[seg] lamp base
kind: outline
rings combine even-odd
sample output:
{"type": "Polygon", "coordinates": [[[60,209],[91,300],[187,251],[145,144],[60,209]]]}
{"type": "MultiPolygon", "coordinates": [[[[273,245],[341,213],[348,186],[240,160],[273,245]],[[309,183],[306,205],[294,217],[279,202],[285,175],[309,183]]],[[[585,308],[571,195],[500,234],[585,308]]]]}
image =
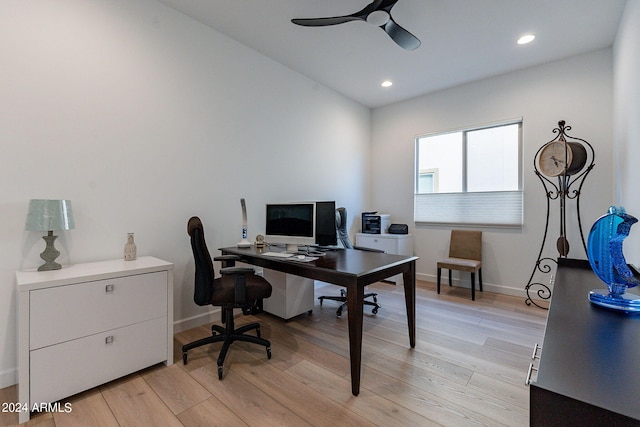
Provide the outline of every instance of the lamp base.
{"type": "Polygon", "coordinates": [[[251,247],[252,244],[245,238],[243,238],[237,245],[238,248],[247,248],[251,247]]]}
{"type": "Polygon", "coordinates": [[[52,231],[49,231],[47,236],[42,236],[46,243],[46,247],[44,251],[40,254],[41,259],[42,259],[46,262],[38,268],[38,271],[42,271],[57,270],[62,268],[61,264],[55,262],[55,260],[61,253],[55,248],[54,243],[58,236],[54,236],[52,231]]]}

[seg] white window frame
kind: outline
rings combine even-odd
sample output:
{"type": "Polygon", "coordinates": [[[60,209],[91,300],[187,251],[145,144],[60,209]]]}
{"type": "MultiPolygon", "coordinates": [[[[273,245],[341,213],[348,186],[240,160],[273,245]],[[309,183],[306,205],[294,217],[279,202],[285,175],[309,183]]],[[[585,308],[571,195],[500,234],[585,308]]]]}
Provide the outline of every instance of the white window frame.
{"type": "MultiPolygon", "coordinates": [[[[414,221],[416,225],[453,225],[507,228],[521,228],[523,224],[523,193],[522,186],[523,182],[522,133],[522,118],[508,120],[444,132],[437,132],[418,136],[415,140],[414,206],[414,221]],[[455,132],[463,132],[463,144],[466,144],[466,133],[478,130],[509,125],[518,124],[518,189],[511,191],[500,191],[466,192],[466,176],[463,177],[463,191],[455,193],[418,193],[418,179],[423,170],[419,170],[419,148],[420,140],[426,137],[455,132]]],[[[463,174],[466,175],[466,150],[463,150],[463,174]]]]}
{"type": "Polygon", "coordinates": [[[439,168],[427,168],[425,169],[420,169],[416,177],[417,181],[416,182],[416,188],[419,188],[420,184],[419,183],[420,177],[428,175],[432,176],[432,183],[434,192],[437,192],[439,187],[439,168]]]}

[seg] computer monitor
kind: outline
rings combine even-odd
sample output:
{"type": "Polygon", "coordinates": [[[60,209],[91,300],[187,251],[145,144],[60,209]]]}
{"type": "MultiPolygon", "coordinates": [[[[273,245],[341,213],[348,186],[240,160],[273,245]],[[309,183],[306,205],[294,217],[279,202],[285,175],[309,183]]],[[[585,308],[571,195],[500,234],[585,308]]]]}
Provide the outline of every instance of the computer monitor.
{"type": "Polygon", "coordinates": [[[268,204],[266,206],[265,239],[269,244],[285,244],[288,252],[297,253],[299,245],[315,245],[328,246],[337,244],[335,225],[335,202],[303,202],[268,204]]]}
{"type": "Polygon", "coordinates": [[[322,246],[337,246],[336,215],[335,201],[324,201],[322,202],[316,202],[316,225],[315,240],[317,245],[322,246]]]}

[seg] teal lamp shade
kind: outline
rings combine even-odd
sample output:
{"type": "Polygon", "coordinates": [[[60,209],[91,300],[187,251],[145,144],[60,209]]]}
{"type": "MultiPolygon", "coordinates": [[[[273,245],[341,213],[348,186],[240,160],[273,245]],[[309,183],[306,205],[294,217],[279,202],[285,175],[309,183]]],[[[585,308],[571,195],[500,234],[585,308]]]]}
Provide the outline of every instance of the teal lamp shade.
{"type": "Polygon", "coordinates": [[[53,231],[58,230],[69,230],[75,227],[72,208],[70,200],[58,200],[30,199],[25,230],[30,231],[45,231],[49,234],[43,237],[46,243],[45,251],[40,256],[46,263],[38,268],[39,271],[54,270],[60,269],[62,266],[54,261],[61,253],[55,249],[54,242],[57,237],[53,235],[53,231]]]}

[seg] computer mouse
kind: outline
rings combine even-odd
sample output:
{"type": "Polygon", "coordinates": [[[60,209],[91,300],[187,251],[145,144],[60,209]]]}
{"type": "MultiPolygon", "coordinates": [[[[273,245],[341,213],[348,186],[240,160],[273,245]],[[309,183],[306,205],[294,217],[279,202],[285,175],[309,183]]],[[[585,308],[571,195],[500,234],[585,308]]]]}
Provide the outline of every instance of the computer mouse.
{"type": "Polygon", "coordinates": [[[302,260],[306,259],[305,258],[305,255],[297,255],[296,258],[302,260]]]}

